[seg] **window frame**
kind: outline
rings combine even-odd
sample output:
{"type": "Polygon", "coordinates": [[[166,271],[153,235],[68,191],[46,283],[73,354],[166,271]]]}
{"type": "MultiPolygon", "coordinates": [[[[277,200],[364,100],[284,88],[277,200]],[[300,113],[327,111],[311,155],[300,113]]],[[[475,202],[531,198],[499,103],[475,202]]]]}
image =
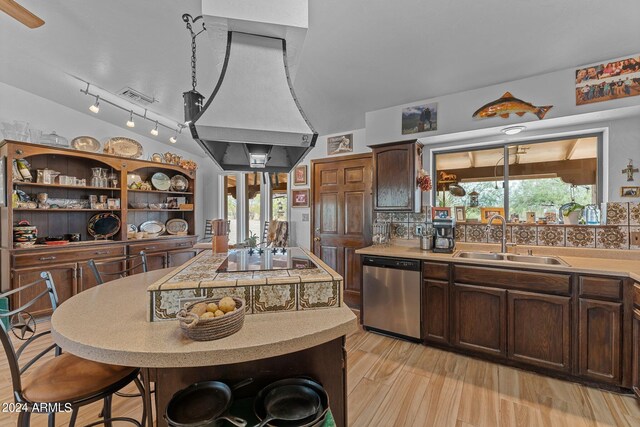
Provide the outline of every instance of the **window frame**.
{"type": "MultiPolygon", "coordinates": [[[[431,150],[431,160],[432,170],[431,175],[434,185],[434,189],[431,193],[431,200],[432,206],[437,206],[438,198],[438,193],[435,188],[437,183],[437,168],[436,155],[441,154],[456,153],[494,149],[503,147],[503,157],[508,159],[509,153],[509,147],[524,145],[529,145],[574,139],[593,137],[597,138],[596,199],[596,203],[600,206],[604,201],[604,195],[606,191],[604,187],[604,165],[605,161],[604,150],[604,132],[598,131],[594,132],[579,133],[568,135],[543,137],[532,139],[524,139],[508,140],[497,143],[464,145],[464,147],[448,149],[441,147],[431,150]]],[[[510,216],[509,207],[509,162],[505,162],[503,171],[504,175],[503,198],[504,209],[507,220],[510,216]]]]}

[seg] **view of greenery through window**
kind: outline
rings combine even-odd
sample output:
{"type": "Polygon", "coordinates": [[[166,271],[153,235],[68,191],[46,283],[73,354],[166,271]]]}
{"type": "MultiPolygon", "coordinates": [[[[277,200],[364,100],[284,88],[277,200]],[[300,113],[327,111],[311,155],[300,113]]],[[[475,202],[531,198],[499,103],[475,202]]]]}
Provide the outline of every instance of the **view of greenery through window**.
{"type": "MultiPolygon", "coordinates": [[[[561,206],[572,201],[584,206],[598,203],[597,180],[597,137],[587,137],[567,140],[509,146],[509,174],[508,211],[509,216],[518,215],[520,220],[525,220],[527,212],[535,212],[537,218],[544,218],[549,211],[557,213],[561,206]]],[[[480,207],[507,207],[504,203],[505,194],[503,177],[504,147],[494,147],[486,149],[463,152],[440,153],[435,156],[437,170],[438,190],[436,197],[436,205],[449,207],[464,206],[467,220],[480,220],[480,207]],[[465,191],[465,196],[459,197],[452,195],[448,189],[451,184],[461,186],[465,191]],[[477,206],[473,206],[470,196],[473,192],[477,193],[477,206]]]]}

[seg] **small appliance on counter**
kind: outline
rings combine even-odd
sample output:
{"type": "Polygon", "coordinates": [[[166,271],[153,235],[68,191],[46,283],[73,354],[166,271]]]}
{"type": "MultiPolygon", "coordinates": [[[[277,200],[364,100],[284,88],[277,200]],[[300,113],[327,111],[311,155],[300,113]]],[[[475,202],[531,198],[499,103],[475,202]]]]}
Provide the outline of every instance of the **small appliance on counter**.
{"type": "Polygon", "coordinates": [[[435,232],[433,252],[440,253],[453,253],[455,246],[455,218],[433,218],[433,225],[435,232]]]}

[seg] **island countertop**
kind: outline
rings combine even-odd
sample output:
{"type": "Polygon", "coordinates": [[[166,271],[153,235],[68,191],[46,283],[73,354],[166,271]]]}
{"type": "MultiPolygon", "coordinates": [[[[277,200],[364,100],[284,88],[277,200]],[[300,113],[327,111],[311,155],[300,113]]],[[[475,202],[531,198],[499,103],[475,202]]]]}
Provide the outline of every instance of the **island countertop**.
{"type": "Polygon", "coordinates": [[[128,366],[155,368],[169,368],[211,366],[251,361],[282,355],[310,348],[348,334],[356,328],[356,316],[345,306],[328,309],[277,312],[246,316],[243,328],[238,333],[216,341],[196,342],[184,337],[176,321],[148,322],[146,309],[147,289],[151,284],[170,273],[171,269],[164,269],[122,278],[85,291],[73,297],[60,306],[51,317],[53,340],[65,350],[80,357],[100,362],[128,366]]]}

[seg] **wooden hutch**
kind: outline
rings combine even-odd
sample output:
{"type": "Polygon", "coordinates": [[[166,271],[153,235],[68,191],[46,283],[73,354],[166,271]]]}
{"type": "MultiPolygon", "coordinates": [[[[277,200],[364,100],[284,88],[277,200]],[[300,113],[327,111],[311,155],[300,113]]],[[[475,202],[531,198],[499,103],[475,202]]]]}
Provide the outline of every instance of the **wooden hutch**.
{"type": "MultiPolygon", "coordinates": [[[[41,271],[48,271],[52,274],[61,303],[77,293],[96,285],[87,264],[90,259],[95,259],[98,264],[145,251],[147,255],[149,271],[180,265],[197,254],[193,247],[197,239],[195,232],[195,173],[174,165],[22,142],[4,140],[0,142],[0,158],[4,159],[4,180],[0,180],[5,194],[0,202],[0,284],[3,291],[37,280],[41,271]],[[46,192],[50,199],[88,199],[90,194],[120,199],[120,207],[116,209],[31,209],[14,207],[11,196],[16,188],[30,194],[46,192]],[[19,220],[27,220],[38,228],[38,236],[56,236],[79,232],[82,240],[62,246],[50,246],[39,244],[25,248],[14,248],[13,227],[19,220]],[[87,186],[77,186],[14,181],[12,171],[13,159],[26,159],[31,165],[31,173],[35,179],[37,169],[54,169],[62,174],[87,180],[87,186]],[[127,239],[127,224],[139,225],[146,221],[155,220],[164,222],[174,218],[185,219],[189,226],[187,236],[163,235],[153,238],[127,239]],[[139,174],[143,181],[148,181],[155,172],[162,172],[170,177],[179,174],[188,179],[188,188],[186,192],[128,189],[126,176],[131,173],[139,174]],[[121,230],[109,240],[96,240],[87,232],[87,225],[91,217],[100,212],[111,212],[120,217],[121,230]],[[193,204],[193,209],[132,209],[131,203],[163,203],[167,197],[185,197],[188,204],[193,204]],[[115,188],[91,187],[91,168],[104,167],[120,176],[115,188]]],[[[46,301],[42,300],[29,311],[34,314],[48,313],[46,301]]],[[[22,292],[22,298],[28,299],[34,297],[27,292],[22,292]]],[[[114,271],[118,271],[118,263],[108,266],[114,271]]],[[[20,301],[12,301],[14,307],[20,301]]]]}

